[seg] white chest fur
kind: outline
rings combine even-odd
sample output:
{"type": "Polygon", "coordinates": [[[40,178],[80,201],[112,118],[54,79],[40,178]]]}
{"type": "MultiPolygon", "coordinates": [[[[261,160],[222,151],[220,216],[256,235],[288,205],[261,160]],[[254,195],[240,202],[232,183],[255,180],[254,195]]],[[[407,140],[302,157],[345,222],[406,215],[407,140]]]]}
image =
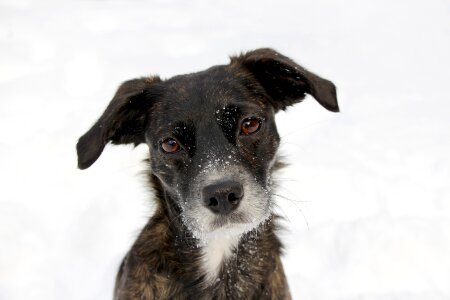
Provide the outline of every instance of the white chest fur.
{"type": "Polygon", "coordinates": [[[203,268],[206,273],[207,281],[214,281],[216,280],[221,267],[224,261],[232,255],[233,251],[237,247],[239,240],[239,236],[229,236],[219,237],[215,236],[215,237],[205,240],[202,246],[203,255],[202,260],[203,264],[203,268]]]}

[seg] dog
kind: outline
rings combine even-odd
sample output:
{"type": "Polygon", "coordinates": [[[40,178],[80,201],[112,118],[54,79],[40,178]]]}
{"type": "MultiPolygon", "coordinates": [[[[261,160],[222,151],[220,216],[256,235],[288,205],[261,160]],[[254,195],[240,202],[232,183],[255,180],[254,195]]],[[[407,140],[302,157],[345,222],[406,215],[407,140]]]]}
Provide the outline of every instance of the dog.
{"type": "Polygon", "coordinates": [[[275,122],[275,113],[303,100],[308,93],[326,109],[333,112],[339,112],[335,84],[310,72],[287,57],[269,48],[263,48],[230,57],[230,64],[214,66],[201,72],[176,76],[166,80],[153,76],[129,80],[122,84],[100,118],[77,142],[78,166],[82,170],[90,167],[99,157],[107,144],[147,144],[149,148],[149,175],[156,199],[156,210],[124,259],[117,275],[114,298],[119,300],[130,299],[290,299],[289,289],[280,258],[282,245],[277,236],[277,217],[273,211],[271,173],[281,165],[276,157],[280,141],[275,122]]]}

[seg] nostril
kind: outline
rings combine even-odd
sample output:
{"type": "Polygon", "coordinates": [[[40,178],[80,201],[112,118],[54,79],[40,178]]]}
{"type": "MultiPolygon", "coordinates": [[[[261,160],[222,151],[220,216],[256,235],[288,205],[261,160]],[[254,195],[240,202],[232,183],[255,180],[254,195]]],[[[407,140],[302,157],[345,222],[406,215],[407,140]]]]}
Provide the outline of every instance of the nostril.
{"type": "Polygon", "coordinates": [[[208,206],[217,206],[218,204],[218,200],[214,197],[213,197],[209,199],[209,203],[208,206]]]}
{"type": "Polygon", "coordinates": [[[228,201],[232,204],[237,204],[240,197],[236,196],[236,194],[234,193],[230,193],[228,196],[228,201]]]}

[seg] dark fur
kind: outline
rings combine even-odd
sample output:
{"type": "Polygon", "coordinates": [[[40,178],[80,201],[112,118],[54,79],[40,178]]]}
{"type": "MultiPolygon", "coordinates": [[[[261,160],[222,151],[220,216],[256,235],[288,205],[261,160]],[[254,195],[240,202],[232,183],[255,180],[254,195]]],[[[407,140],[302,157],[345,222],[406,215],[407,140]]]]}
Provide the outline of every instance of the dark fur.
{"type": "Polygon", "coordinates": [[[270,162],[275,156],[280,141],[274,122],[274,113],[302,100],[306,94],[312,95],[322,106],[331,111],[338,111],[335,88],[332,83],[306,70],[288,58],[270,49],[259,49],[232,58],[229,65],[213,67],[203,72],[177,76],[165,81],[157,77],[140,78],[123,83],[104,113],[97,122],[79,141],[77,145],[79,168],[84,169],[93,164],[101,154],[106,144],[147,143],[150,149],[150,178],[156,194],[156,211],[123,261],[117,278],[115,295],[116,299],[289,299],[290,295],[280,259],[281,244],[276,235],[276,218],[274,214],[254,229],[242,236],[231,257],[222,264],[217,281],[206,284],[197,240],[180,217],[184,212],[180,201],[187,199],[192,191],[204,187],[194,180],[200,174],[203,161],[212,153],[220,158],[232,153],[236,158],[234,164],[239,165],[255,178],[255,184],[265,188],[273,168],[270,162]],[[259,115],[265,123],[256,136],[236,136],[240,120],[247,115],[259,115]],[[160,151],[160,143],[163,136],[174,136],[184,147],[182,152],[168,155],[160,151]]]}

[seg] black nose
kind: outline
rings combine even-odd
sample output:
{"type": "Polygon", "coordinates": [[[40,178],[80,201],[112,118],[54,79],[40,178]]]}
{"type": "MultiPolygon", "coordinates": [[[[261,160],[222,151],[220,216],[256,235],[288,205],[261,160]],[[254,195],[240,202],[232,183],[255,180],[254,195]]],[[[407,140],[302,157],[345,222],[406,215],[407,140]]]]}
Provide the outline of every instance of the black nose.
{"type": "Polygon", "coordinates": [[[217,183],[205,187],[203,190],[203,202],[205,206],[215,213],[220,214],[227,214],[233,211],[238,207],[239,203],[243,196],[243,186],[239,182],[231,181],[225,181],[217,183]]]}

